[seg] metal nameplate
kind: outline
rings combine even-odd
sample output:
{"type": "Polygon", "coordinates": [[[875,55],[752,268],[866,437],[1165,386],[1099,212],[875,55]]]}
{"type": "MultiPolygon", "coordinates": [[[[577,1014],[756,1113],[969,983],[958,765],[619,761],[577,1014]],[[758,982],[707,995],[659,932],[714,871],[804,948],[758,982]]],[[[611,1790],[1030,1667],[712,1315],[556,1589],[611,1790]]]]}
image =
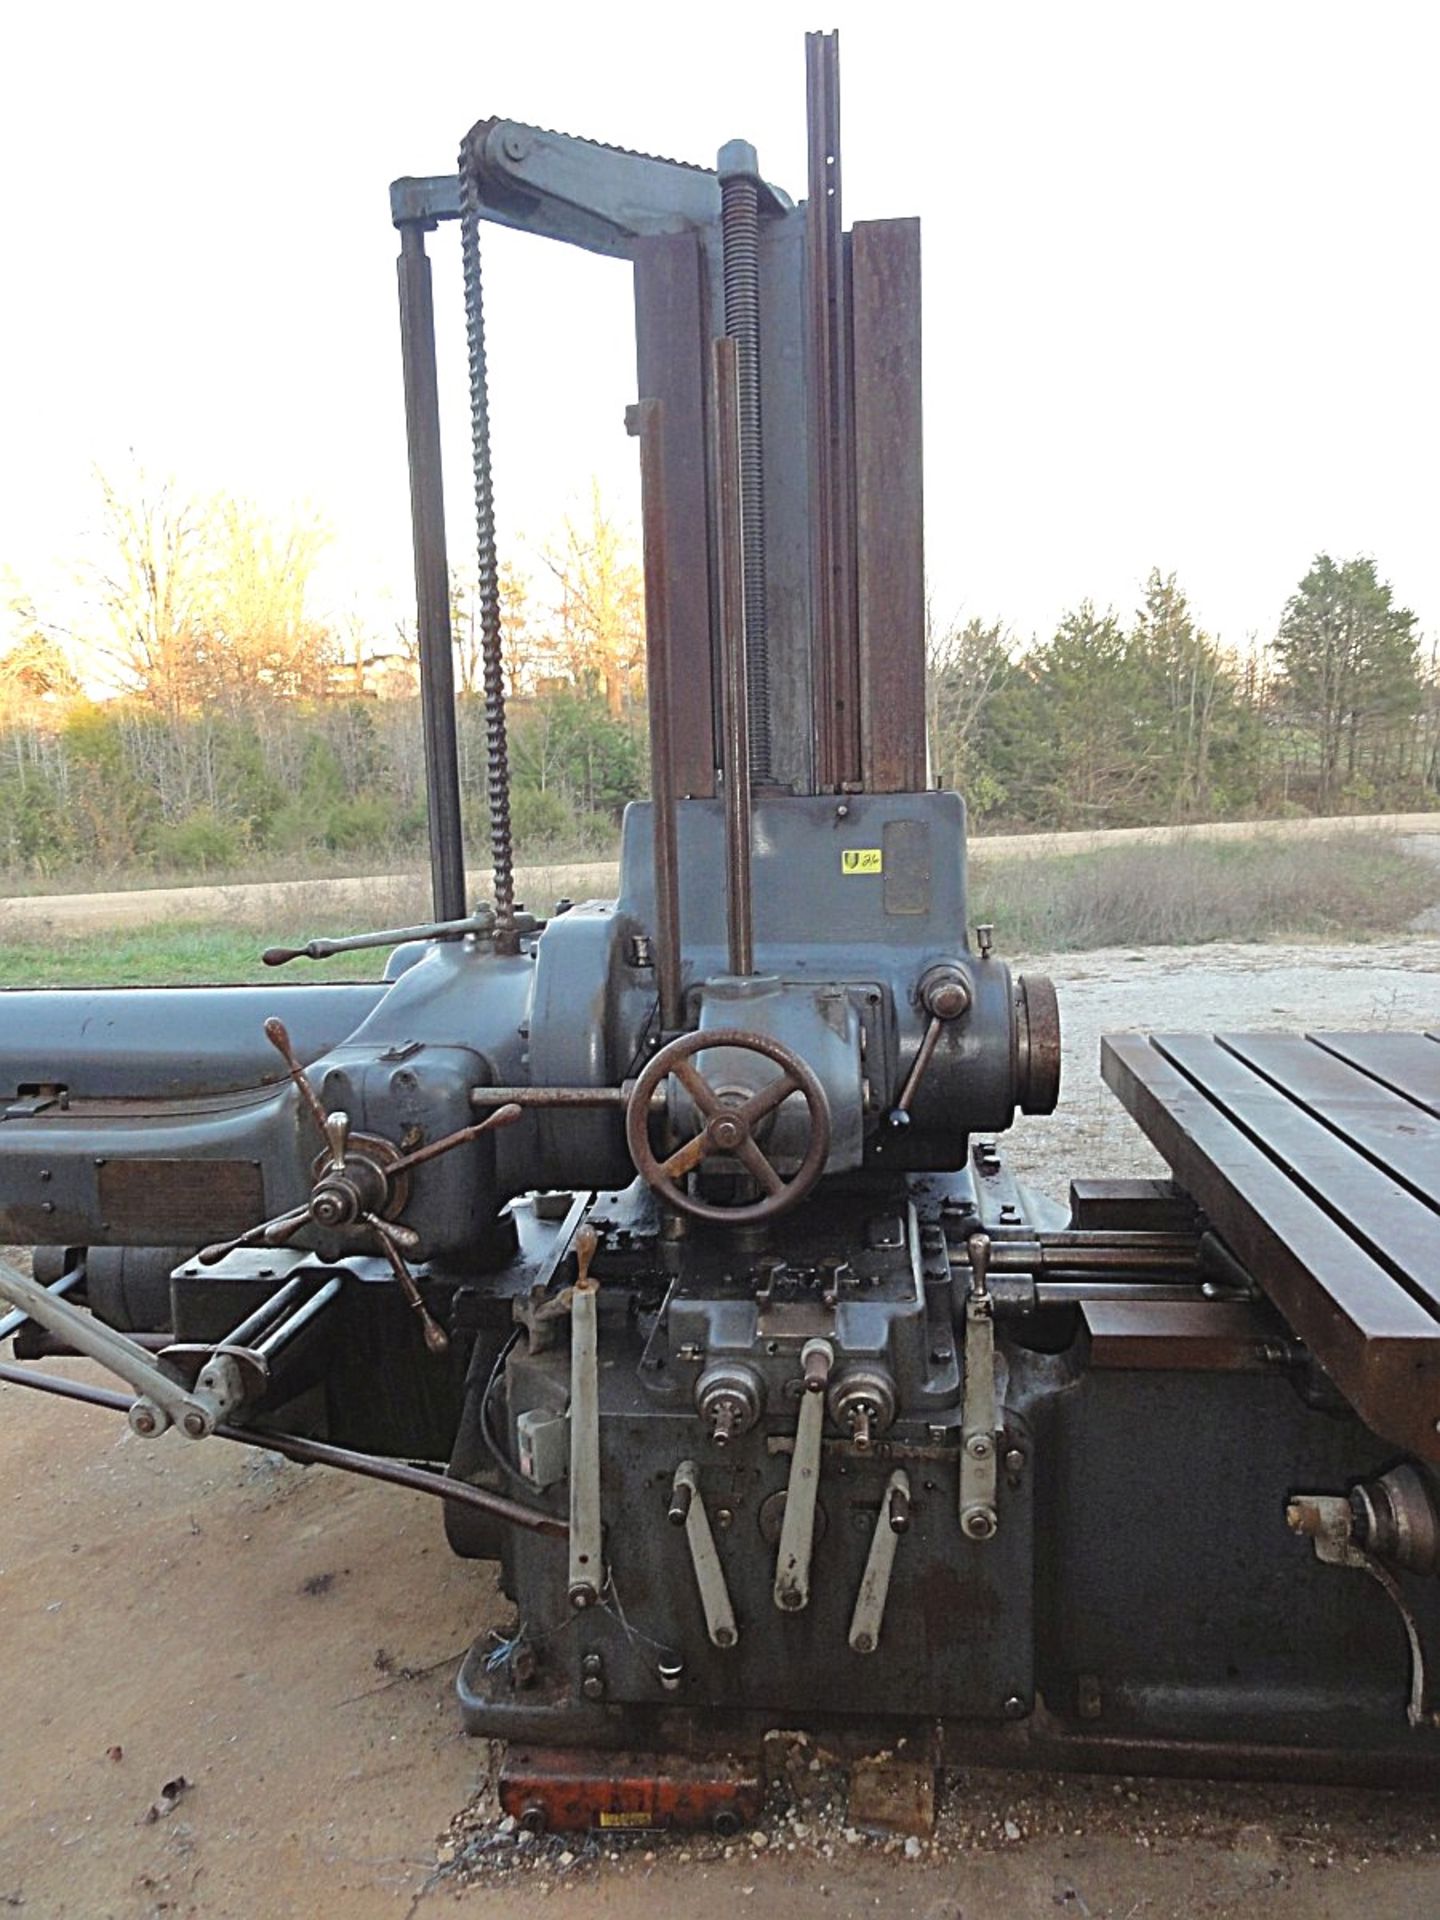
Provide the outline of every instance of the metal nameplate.
{"type": "Polygon", "coordinates": [[[98,1168],[98,1193],[102,1217],[110,1233],[141,1233],[160,1245],[170,1233],[184,1239],[193,1233],[218,1239],[242,1232],[265,1218],[264,1183],[260,1165],[250,1160],[136,1159],[105,1159],[98,1168]]]}

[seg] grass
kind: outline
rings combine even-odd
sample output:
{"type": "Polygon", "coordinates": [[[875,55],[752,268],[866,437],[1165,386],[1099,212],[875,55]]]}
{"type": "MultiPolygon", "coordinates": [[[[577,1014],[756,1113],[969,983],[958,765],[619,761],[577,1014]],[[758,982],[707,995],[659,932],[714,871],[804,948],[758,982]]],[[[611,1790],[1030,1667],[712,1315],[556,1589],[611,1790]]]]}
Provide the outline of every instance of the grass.
{"type": "Polygon", "coordinates": [[[982,844],[971,851],[971,921],[993,921],[1002,951],[1069,951],[1118,946],[1197,945],[1212,942],[1310,938],[1353,942],[1403,934],[1423,911],[1440,901],[1440,866],[1406,853],[1391,835],[1347,832],[1324,838],[1257,837],[1238,841],[1192,840],[1021,860],[986,859],[982,844]]]}
{"type": "Polygon", "coordinates": [[[0,938],[0,988],[30,986],[64,987],[81,986],[224,984],[311,980],[374,980],[380,977],[387,953],[373,950],[340,956],[322,963],[298,961],[282,971],[262,966],[259,956],[263,944],[300,945],[315,929],[279,928],[261,935],[241,925],[165,924],[155,926],[14,942],[0,938]]]}
{"type": "MultiPolygon", "coordinates": [[[[992,921],[1002,953],[1296,938],[1362,940],[1403,934],[1421,912],[1440,901],[1440,867],[1405,853],[1390,836],[1344,832],[1325,839],[1202,840],[1022,859],[986,856],[983,843],[972,849],[970,921],[992,921]]],[[[42,936],[17,923],[9,938],[0,922],[0,987],[158,984],[214,984],[288,980],[366,980],[380,977],[385,952],[370,950],[319,963],[297,962],[281,974],[260,965],[261,947],[423,919],[423,885],[419,880],[369,891],[357,902],[352,891],[316,882],[303,926],[289,918],[271,920],[238,909],[221,922],[118,928],[102,934],[49,930],[42,936]]]]}

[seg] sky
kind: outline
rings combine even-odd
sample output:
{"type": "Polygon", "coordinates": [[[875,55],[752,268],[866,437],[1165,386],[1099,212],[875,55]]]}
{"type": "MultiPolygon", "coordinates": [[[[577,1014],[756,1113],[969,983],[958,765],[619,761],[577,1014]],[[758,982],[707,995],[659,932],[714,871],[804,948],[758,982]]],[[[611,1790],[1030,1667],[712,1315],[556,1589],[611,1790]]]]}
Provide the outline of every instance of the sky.
{"type": "MultiPolygon", "coordinates": [[[[320,587],[328,609],[382,625],[412,609],[389,180],[449,168],[467,127],[492,113],[707,164],[730,137],[751,139],[769,179],[804,193],[804,29],[841,28],[845,220],[919,213],[924,234],[927,569],[938,616],[1001,618],[1021,636],[1044,633],[1083,597],[1128,614],[1152,565],[1175,571],[1207,628],[1235,646],[1269,634],[1314,553],[1370,554],[1430,635],[1440,633],[1436,213],[1440,128],[1433,95],[1440,17],[1434,6],[1306,0],[1045,0],[929,5],[548,5],[157,4],[8,7],[0,28],[5,239],[0,306],[0,571],[46,607],[74,606],[76,561],[95,540],[94,466],[119,471],[131,456],[189,489],[250,496],[275,513],[313,505],[335,532],[320,587]]],[[[635,448],[622,424],[635,391],[628,269],[575,250],[488,229],[486,284],[501,551],[525,567],[596,476],[623,517],[636,510],[635,448]]],[[[467,420],[457,235],[434,235],[453,561],[467,561],[467,420]]]]}

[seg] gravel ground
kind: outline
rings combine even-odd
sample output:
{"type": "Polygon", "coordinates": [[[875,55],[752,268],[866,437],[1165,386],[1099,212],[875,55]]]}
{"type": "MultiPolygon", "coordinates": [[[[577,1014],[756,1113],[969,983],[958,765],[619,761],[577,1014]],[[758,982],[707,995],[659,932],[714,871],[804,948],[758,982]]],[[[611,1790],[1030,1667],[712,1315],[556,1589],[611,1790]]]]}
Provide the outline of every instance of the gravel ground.
{"type": "MultiPolygon", "coordinates": [[[[900,1920],[1179,1919],[1197,1914],[1283,1920],[1426,1920],[1440,1913],[1436,1809],[1430,1797],[961,1771],[948,1777],[934,1840],[874,1839],[847,1825],[839,1784],[820,1749],[798,1745],[784,1771],[790,1794],[737,1841],[521,1839],[495,1821],[489,1749],[459,1736],[450,1685],[466,1643],[506,1618],[490,1571],[451,1559],[428,1501],[217,1444],[139,1443],[103,1414],[0,1387],[0,1908],[32,1916],[204,1916],[206,1920],[407,1916],[456,1909],[484,1920],[559,1913],[596,1920],[734,1920],[737,1913],[783,1911],[787,1920],[882,1914],[900,1920]]],[[[1440,1018],[1440,940],[1363,947],[1224,947],[1066,956],[1053,960],[1066,1028],[1066,1086],[1058,1115],[1025,1123],[1006,1148],[1024,1177],[1061,1199],[1071,1175],[1154,1171],[1148,1149],[1095,1074],[1099,1032],[1113,1028],[1414,1027],[1440,1018]]]]}

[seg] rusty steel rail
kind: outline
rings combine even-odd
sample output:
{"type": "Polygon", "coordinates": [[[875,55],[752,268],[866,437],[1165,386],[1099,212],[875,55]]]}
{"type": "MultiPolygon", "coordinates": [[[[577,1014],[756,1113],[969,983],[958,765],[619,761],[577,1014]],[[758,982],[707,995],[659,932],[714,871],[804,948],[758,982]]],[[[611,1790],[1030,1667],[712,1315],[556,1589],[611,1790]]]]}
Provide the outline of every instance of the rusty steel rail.
{"type": "Polygon", "coordinates": [[[645,398],[627,413],[627,425],[639,438],[646,622],[647,691],[651,746],[651,790],[656,930],[656,970],[662,1033],[678,1032],[681,1024],[681,953],[679,919],[679,888],[669,602],[668,528],[664,458],[665,419],[662,401],[645,398]]]}
{"type": "Polygon", "coordinates": [[[843,790],[861,780],[855,622],[854,456],[851,419],[849,326],[844,286],[846,253],[841,200],[839,34],[817,31],[806,36],[808,164],[806,220],[807,272],[807,354],[815,411],[811,433],[812,557],[817,791],[843,790]]]}
{"type": "MultiPolygon", "coordinates": [[[[503,1523],[559,1538],[568,1538],[569,1528],[566,1520],[474,1486],[413,1465],[295,1435],[248,1429],[222,1423],[215,1426],[212,1437],[275,1452],[300,1464],[326,1466],[471,1507],[503,1523]]],[[[0,1381],[124,1414],[133,1403],[124,1394],[92,1384],[36,1372],[9,1364],[0,1364],[0,1381]]]]}

